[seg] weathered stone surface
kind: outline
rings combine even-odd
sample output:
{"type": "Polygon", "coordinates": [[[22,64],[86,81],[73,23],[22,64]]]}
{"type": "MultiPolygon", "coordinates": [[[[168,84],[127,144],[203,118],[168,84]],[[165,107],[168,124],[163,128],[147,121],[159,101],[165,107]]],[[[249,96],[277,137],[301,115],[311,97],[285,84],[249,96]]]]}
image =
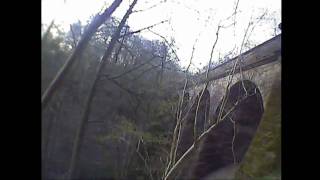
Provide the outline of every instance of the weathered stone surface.
{"type": "MultiPolygon", "coordinates": [[[[239,82],[230,88],[229,97],[226,103],[225,112],[221,114],[223,116],[227,115],[225,119],[219,123],[211,133],[207,137],[201,145],[195,167],[193,170],[192,177],[197,178],[204,178],[213,172],[231,165],[240,163],[246,151],[247,150],[257,128],[263,112],[262,99],[259,91],[252,82],[248,81],[239,82]],[[226,114],[234,105],[237,101],[238,104],[233,112],[229,114],[226,114]],[[243,90],[246,89],[247,93],[243,90]]],[[[216,112],[217,117],[218,115],[221,103],[216,112]]]]}

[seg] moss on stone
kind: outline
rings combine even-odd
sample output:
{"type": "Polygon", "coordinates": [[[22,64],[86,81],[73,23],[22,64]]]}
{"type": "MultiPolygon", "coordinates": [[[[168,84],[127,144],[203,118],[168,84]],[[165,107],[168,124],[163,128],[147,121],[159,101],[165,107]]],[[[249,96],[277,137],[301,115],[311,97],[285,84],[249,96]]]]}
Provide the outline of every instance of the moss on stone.
{"type": "Polygon", "coordinates": [[[235,176],[235,179],[266,179],[281,179],[281,90],[279,86],[277,86],[272,88],[272,90],[268,99],[264,113],[256,134],[240,166],[240,167],[235,176]]]}

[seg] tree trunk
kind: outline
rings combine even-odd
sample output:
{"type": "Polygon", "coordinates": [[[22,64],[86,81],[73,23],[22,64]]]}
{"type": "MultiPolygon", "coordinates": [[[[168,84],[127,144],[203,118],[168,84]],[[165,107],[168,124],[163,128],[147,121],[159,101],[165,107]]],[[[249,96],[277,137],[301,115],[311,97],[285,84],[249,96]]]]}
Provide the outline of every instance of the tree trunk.
{"type": "Polygon", "coordinates": [[[167,48],[165,44],[166,43],[163,44],[164,48],[164,56],[161,60],[161,69],[159,79],[159,84],[158,84],[160,88],[162,82],[164,71],[164,66],[166,61],[167,53],[167,48]]]}
{"type": "MultiPolygon", "coordinates": [[[[96,17],[89,26],[87,30],[83,35],[80,41],[74,51],[63,66],[59,71],[53,80],[45,91],[42,96],[42,110],[44,113],[47,103],[49,102],[57,88],[64,78],[70,69],[70,66],[75,63],[75,59],[79,57],[85,48],[91,38],[101,24],[111,16],[111,15],[120,4],[123,0],[114,0],[111,6],[107,9],[101,15],[97,15],[96,17]]],[[[48,148],[47,144],[49,140],[50,130],[52,123],[52,119],[48,119],[44,118],[42,124],[42,161],[43,165],[42,166],[42,171],[43,177],[46,177],[47,158],[48,148]]],[[[53,24],[53,20],[52,22],[43,38],[44,41],[53,24]]]]}
{"type": "Polygon", "coordinates": [[[114,0],[110,7],[105,10],[103,14],[99,15],[97,15],[89,26],[87,30],[83,35],[81,39],[73,52],[61,69],[59,71],[55,77],[51,82],[48,87],[43,94],[41,99],[42,101],[42,107],[45,107],[47,103],[51,98],[53,94],[56,90],[59,84],[63,79],[65,75],[68,71],[75,60],[76,59],[81,56],[82,53],[93,35],[102,24],[104,22],[108,19],[120,4],[123,0],[114,0]]]}
{"type": "Polygon", "coordinates": [[[42,38],[42,42],[46,41],[48,35],[51,29],[54,24],[54,20],[52,20],[50,24],[47,29],[47,30],[44,34],[42,38]]]}
{"type": "Polygon", "coordinates": [[[135,5],[137,1],[138,0],[134,0],[132,4],[130,6],[128,10],[122,19],[116,31],[113,35],[110,43],[101,61],[101,65],[100,65],[94,81],[92,87],[85,104],[84,111],[80,124],[79,128],[78,128],[73,147],[72,154],[69,171],[68,174],[68,179],[72,179],[77,177],[75,172],[77,163],[79,159],[79,152],[81,148],[83,141],[85,127],[86,123],[88,120],[90,112],[90,107],[92,103],[93,98],[97,88],[97,83],[98,81],[104,66],[108,58],[110,57],[116,43],[120,36],[120,33],[125,24],[125,23],[129,16],[132,12],[132,10],[135,5]]]}

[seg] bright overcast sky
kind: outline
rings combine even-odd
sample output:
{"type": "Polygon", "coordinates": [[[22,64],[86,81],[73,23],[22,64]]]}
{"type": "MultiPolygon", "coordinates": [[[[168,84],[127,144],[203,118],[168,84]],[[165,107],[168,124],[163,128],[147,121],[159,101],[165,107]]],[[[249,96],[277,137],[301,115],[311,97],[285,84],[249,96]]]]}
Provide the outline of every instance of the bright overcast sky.
{"type": "MultiPolygon", "coordinates": [[[[216,37],[216,32],[219,21],[229,17],[233,12],[237,0],[171,0],[161,3],[164,0],[138,0],[134,10],[146,9],[156,4],[160,4],[155,7],[142,12],[133,13],[127,22],[133,31],[159,22],[163,20],[169,19],[171,23],[162,24],[153,28],[152,30],[164,36],[169,40],[172,36],[175,39],[178,55],[181,60],[181,65],[185,66],[189,61],[195,39],[198,37],[193,63],[193,68],[199,68],[207,64],[210,57],[210,52],[216,37]]],[[[239,47],[241,43],[246,28],[251,16],[253,19],[260,16],[268,9],[267,17],[271,18],[266,21],[262,21],[254,29],[249,39],[257,45],[273,37],[274,35],[274,27],[278,25],[281,21],[281,0],[239,0],[238,9],[239,13],[236,16],[236,26],[220,30],[218,43],[214,52],[213,60],[216,61],[219,56],[219,51],[221,56],[232,50],[235,46],[239,47]]],[[[95,14],[111,4],[114,0],[42,0],[42,24],[49,24],[54,18],[55,24],[59,24],[67,32],[70,24],[79,20],[85,23],[90,16],[95,14]]],[[[130,4],[134,0],[124,0],[113,15],[121,19],[130,4]]],[[[146,38],[151,39],[159,39],[158,37],[147,31],[139,33],[146,38]]],[[[223,21],[222,25],[228,25],[232,23],[232,19],[227,21],[223,21]]],[[[279,29],[276,33],[279,34],[279,29]]]]}

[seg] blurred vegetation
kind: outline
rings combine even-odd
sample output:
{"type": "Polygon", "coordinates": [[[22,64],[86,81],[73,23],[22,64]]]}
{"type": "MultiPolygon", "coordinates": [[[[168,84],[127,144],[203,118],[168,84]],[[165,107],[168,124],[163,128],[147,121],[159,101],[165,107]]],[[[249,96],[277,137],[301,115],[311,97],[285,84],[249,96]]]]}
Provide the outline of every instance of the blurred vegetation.
{"type": "MultiPolygon", "coordinates": [[[[175,113],[178,97],[177,90],[182,86],[184,74],[178,65],[178,61],[168,45],[158,40],[147,40],[138,35],[134,34],[125,37],[121,46],[121,37],[114,48],[114,52],[104,68],[105,73],[101,78],[92,106],[89,121],[87,125],[86,139],[81,156],[79,176],[86,178],[141,179],[150,179],[150,171],[153,179],[159,179],[162,174],[170,148],[171,134],[175,121],[175,113]],[[98,149],[103,153],[97,154],[98,149]]],[[[79,21],[71,25],[72,30],[64,33],[58,26],[53,26],[48,34],[42,41],[42,93],[71,53],[76,44],[80,40],[81,34],[87,29],[79,21]]],[[[83,76],[82,83],[83,90],[78,91],[85,97],[87,92],[85,89],[90,85],[97,68],[112,35],[119,23],[118,19],[112,18],[102,25],[94,36],[79,61],[78,66],[73,66],[81,68],[72,70],[80,72],[76,74],[83,76]]],[[[57,125],[56,129],[51,132],[51,136],[57,136],[66,137],[65,133],[59,133],[57,125]]],[[[51,155],[52,161],[58,163],[59,155],[51,155]]],[[[60,138],[60,145],[68,144],[67,140],[60,138]]],[[[53,171],[50,176],[55,177],[62,177],[53,171]]],[[[66,96],[75,96],[74,92],[70,91],[66,96]]],[[[75,127],[73,123],[68,123],[69,128],[75,127]]],[[[69,110],[81,112],[83,109],[73,109],[69,110]]],[[[126,27],[129,32],[130,27],[126,27]]]]}

